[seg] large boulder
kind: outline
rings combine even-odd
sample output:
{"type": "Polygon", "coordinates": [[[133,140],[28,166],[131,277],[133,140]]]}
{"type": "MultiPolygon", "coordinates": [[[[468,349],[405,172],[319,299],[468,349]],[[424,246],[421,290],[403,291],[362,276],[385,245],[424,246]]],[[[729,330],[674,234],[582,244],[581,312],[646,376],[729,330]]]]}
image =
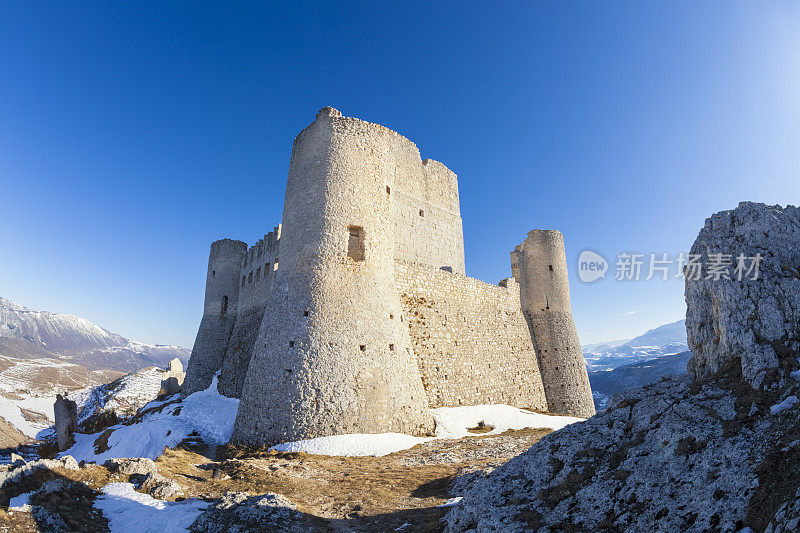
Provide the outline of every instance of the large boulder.
{"type": "Polygon", "coordinates": [[[781,365],[793,364],[800,346],[800,209],[793,206],[781,207],[743,201],[736,209],[718,213],[707,219],[690,251],[702,266],[699,270],[687,268],[685,295],[687,304],[686,324],[689,347],[694,355],[688,366],[689,373],[698,381],[734,367],[740,367],[743,379],[755,389],[774,387],[779,379],[781,365]],[[726,275],[718,266],[730,260],[726,275]],[[737,271],[739,257],[743,258],[743,268],[737,271]],[[748,270],[758,261],[758,271],[748,270]]]}

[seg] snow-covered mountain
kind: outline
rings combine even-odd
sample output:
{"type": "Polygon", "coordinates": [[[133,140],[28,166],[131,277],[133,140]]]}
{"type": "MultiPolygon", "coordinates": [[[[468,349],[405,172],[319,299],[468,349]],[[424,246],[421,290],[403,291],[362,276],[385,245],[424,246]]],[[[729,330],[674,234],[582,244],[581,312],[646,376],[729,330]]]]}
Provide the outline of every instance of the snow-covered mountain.
{"type": "Polygon", "coordinates": [[[68,392],[78,402],[82,421],[102,410],[113,411],[121,417],[128,416],[158,393],[163,370],[154,367],[163,367],[174,358],[187,362],[191,351],[178,346],[152,345],[132,341],[77,316],[32,310],[0,297],[0,448],[40,435],[53,424],[53,405],[56,394],[68,392]]]}
{"type": "Polygon", "coordinates": [[[15,358],[57,358],[95,370],[115,370],[128,373],[150,366],[165,366],[167,362],[176,357],[186,364],[191,351],[178,346],[145,344],[130,340],[100,327],[85,319],[76,316],[33,310],[0,297],[0,355],[15,358]]]}
{"type": "Polygon", "coordinates": [[[583,346],[583,354],[589,371],[608,370],[621,366],[649,360],[668,355],[684,352],[688,350],[685,325],[685,320],[680,320],[650,330],[639,336],[627,341],[613,341],[583,346]]]}
{"type": "Polygon", "coordinates": [[[661,356],[651,359],[617,367],[612,370],[601,370],[589,372],[589,377],[596,408],[599,411],[605,408],[612,396],[624,391],[638,388],[656,381],[664,376],[676,374],[683,374],[687,372],[687,364],[692,355],[688,350],[680,353],[661,356]]]}

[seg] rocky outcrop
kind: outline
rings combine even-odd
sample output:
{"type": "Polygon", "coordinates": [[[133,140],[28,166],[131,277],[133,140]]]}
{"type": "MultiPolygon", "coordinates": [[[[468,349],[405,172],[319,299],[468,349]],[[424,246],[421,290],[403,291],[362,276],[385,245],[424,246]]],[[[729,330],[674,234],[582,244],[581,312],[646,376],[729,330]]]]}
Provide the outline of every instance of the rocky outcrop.
{"type": "Polygon", "coordinates": [[[151,474],[157,474],[158,470],[154,461],[148,458],[132,458],[118,459],[108,459],[104,464],[111,472],[117,472],[123,475],[141,475],[145,476],[151,474]]]}
{"type": "Polygon", "coordinates": [[[684,531],[688,529],[739,531],[748,517],[748,505],[759,487],[757,466],[769,450],[783,440],[765,416],[768,405],[753,403],[751,399],[721,386],[709,385],[694,391],[688,376],[670,378],[616,397],[614,407],[582,423],[575,424],[547,436],[529,450],[494,471],[485,481],[478,482],[446,518],[451,531],[558,531],[568,524],[578,531],[684,531]]]}
{"type": "Polygon", "coordinates": [[[720,212],[707,219],[691,249],[702,265],[698,275],[689,265],[685,292],[687,305],[686,326],[690,349],[694,355],[688,366],[690,374],[697,379],[705,379],[730,365],[741,366],[743,378],[754,388],[775,387],[780,377],[779,367],[793,363],[800,348],[800,209],[793,206],[783,207],[744,202],[733,210],[720,212]],[[730,261],[726,275],[718,275],[717,266],[730,261]],[[757,273],[754,268],[752,257],[759,257],[757,273]],[[737,272],[740,257],[744,258],[742,268],[737,272]]]}
{"type": "Polygon", "coordinates": [[[206,509],[195,521],[189,529],[194,533],[200,532],[209,533],[223,533],[231,531],[268,531],[299,532],[308,531],[307,526],[302,513],[298,512],[295,505],[287,498],[279,494],[269,492],[262,495],[252,497],[245,493],[228,493],[220,500],[206,509]]]}
{"type": "Polygon", "coordinates": [[[606,411],[543,438],[539,443],[477,482],[446,517],[449,531],[633,531],[739,531],[748,526],[755,531],[795,531],[800,515],[800,479],[784,473],[800,469],[800,425],[797,415],[800,391],[800,333],[800,215],[797,208],[744,203],[734,210],[720,213],[708,219],[692,249],[703,265],[699,280],[687,270],[687,334],[694,356],[689,364],[690,376],[673,376],[615,397],[606,411]],[[745,274],[739,280],[735,270],[737,256],[762,256],[759,275],[745,274]],[[720,253],[733,257],[728,277],[715,278],[710,265],[720,253]]]}
{"type": "Polygon", "coordinates": [[[145,478],[142,483],[141,488],[157,499],[166,500],[171,500],[179,496],[183,496],[183,491],[180,485],[175,481],[155,472],[150,472],[145,478]]]}
{"type": "Polygon", "coordinates": [[[77,429],[78,417],[76,402],[58,394],[54,406],[55,430],[57,439],[58,449],[61,451],[68,449],[74,442],[74,434],[77,429]]]}

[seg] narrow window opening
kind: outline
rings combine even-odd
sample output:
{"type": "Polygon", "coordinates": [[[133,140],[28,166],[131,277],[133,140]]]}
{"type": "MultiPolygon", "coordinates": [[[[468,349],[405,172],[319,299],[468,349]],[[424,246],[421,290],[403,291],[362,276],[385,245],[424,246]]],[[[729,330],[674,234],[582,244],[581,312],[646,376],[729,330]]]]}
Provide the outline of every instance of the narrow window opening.
{"type": "Polygon", "coordinates": [[[269,271],[270,264],[271,263],[267,262],[264,267],[264,272],[265,278],[269,271]]]}
{"type": "Polygon", "coordinates": [[[553,270],[553,265],[551,265],[553,264],[549,265],[549,271],[552,272],[553,270]]]}
{"type": "Polygon", "coordinates": [[[212,278],[216,277],[215,276],[215,271],[212,271],[212,278]]]}
{"type": "Polygon", "coordinates": [[[309,312],[307,309],[305,312],[304,310],[303,316],[307,317],[309,316],[309,312]]]}
{"type": "Polygon", "coordinates": [[[365,252],[364,239],[364,231],[362,227],[358,226],[349,226],[348,229],[349,234],[348,241],[348,257],[356,261],[364,261],[365,252]]]}
{"type": "Polygon", "coordinates": [[[391,313],[390,312],[389,317],[390,319],[394,319],[394,315],[391,313]]]}
{"type": "Polygon", "coordinates": [[[388,186],[386,186],[386,191],[387,195],[390,195],[391,191],[390,187],[388,186]]]}
{"type": "Polygon", "coordinates": [[[420,217],[424,217],[424,210],[420,209],[419,211],[419,215],[420,217]]]}
{"type": "Polygon", "coordinates": [[[360,349],[362,352],[366,351],[366,345],[360,345],[360,349]]]}
{"type": "Polygon", "coordinates": [[[221,310],[220,314],[224,316],[227,312],[228,308],[228,296],[224,294],[222,301],[221,310]]]}
{"type": "Polygon", "coordinates": [[[241,286],[244,287],[246,280],[246,276],[243,275],[242,278],[241,286]]]}
{"type": "Polygon", "coordinates": [[[248,275],[248,283],[252,283],[253,277],[253,272],[251,271],[248,275]]]}
{"type": "Polygon", "coordinates": [[[294,345],[294,341],[289,341],[289,347],[293,347],[294,345]]]}
{"type": "Polygon", "coordinates": [[[390,351],[394,351],[394,344],[389,344],[389,347],[390,351]]]}
{"type": "Polygon", "coordinates": [[[261,268],[259,266],[256,270],[255,282],[256,281],[257,283],[260,279],[261,272],[261,268]]]}

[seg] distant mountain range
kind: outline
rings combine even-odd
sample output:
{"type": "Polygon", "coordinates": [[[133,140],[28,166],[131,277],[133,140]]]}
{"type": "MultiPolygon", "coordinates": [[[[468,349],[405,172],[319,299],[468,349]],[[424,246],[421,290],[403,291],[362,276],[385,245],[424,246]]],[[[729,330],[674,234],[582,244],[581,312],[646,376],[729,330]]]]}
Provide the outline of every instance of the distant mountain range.
{"type": "Polygon", "coordinates": [[[599,412],[607,406],[612,396],[620,392],[643,386],[655,381],[666,375],[685,373],[687,364],[692,355],[688,348],[686,337],[685,320],[680,320],[650,330],[631,340],[612,341],[584,346],[583,351],[585,357],[596,408],[599,412]]]}
{"type": "Polygon", "coordinates": [[[15,358],[56,358],[80,365],[92,370],[114,370],[126,373],[133,372],[148,366],[165,366],[167,362],[177,357],[186,365],[191,351],[180,346],[145,344],[130,340],[102,328],[85,319],[76,316],[33,310],[0,297],[0,355],[15,358]]]}
{"type": "Polygon", "coordinates": [[[583,346],[583,353],[589,372],[601,370],[610,370],[617,367],[660,357],[666,355],[680,353],[688,350],[686,337],[685,320],[680,320],[650,330],[639,336],[630,340],[613,341],[583,346]]]}
{"type": "Polygon", "coordinates": [[[0,449],[17,444],[34,437],[53,423],[53,403],[57,393],[70,392],[82,407],[82,415],[111,405],[125,415],[128,406],[137,406],[144,398],[149,399],[158,392],[161,370],[138,371],[148,367],[165,367],[170,360],[177,358],[186,364],[191,350],[177,346],[145,344],[130,340],[100,327],[85,319],[76,316],[32,310],[0,297],[0,449]],[[120,379],[107,387],[93,388],[120,379]],[[129,373],[137,373],[130,377],[120,378],[129,373]]]}
{"type": "Polygon", "coordinates": [[[667,355],[618,367],[611,370],[589,372],[589,377],[596,408],[599,412],[607,406],[612,396],[626,390],[634,389],[654,382],[666,375],[687,373],[686,366],[692,355],[688,350],[680,353],[667,355]]]}

